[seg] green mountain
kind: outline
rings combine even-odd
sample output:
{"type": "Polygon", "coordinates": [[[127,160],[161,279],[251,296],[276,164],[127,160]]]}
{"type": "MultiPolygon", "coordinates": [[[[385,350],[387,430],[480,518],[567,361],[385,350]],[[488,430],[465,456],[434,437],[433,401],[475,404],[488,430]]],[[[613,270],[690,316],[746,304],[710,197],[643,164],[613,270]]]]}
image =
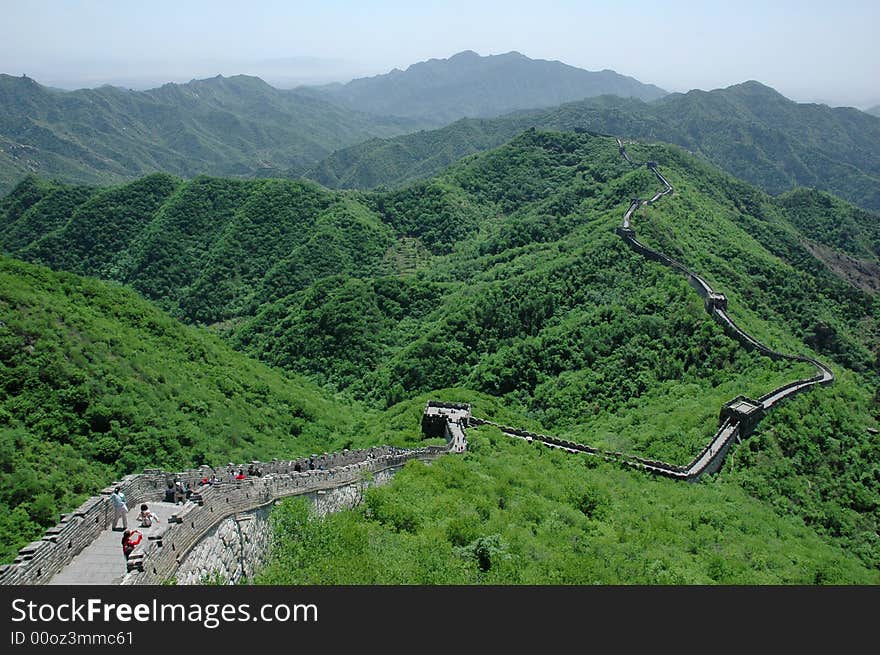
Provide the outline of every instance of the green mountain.
{"type": "Polygon", "coordinates": [[[648,85],[610,70],[596,72],[580,69],[557,61],[533,60],[517,52],[483,57],[472,51],[463,51],[447,59],[432,59],[411,65],[404,71],[396,69],[386,74],[352,80],[345,85],[336,84],[308,89],[314,95],[330,100],[350,109],[381,115],[397,116],[428,120],[440,125],[465,117],[492,117],[515,110],[558,105],[565,102],[606,94],[650,100],[663,96],[666,92],[653,85],[648,85]]]}
{"type": "MultiPolygon", "coordinates": [[[[547,133],[530,130],[499,149],[463,160],[430,180],[385,192],[332,191],[304,181],[197,179],[186,182],[161,174],[110,189],[83,189],[29,178],[0,202],[0,246],[10,255],[126,283],[185,321],[210,324],[236,348],[386,410],[361,437],[417,439],[418,412],[427,395],[472,402],[479,416],[593,445],[684,463],[703,447],[716,428],[719,405],[740,394],[757,397],[784,382],[809,374],[804,365],[773,361],[744,349],[724,335],[682,276],[631,251],[614,232],[632,197],[653,195],[658,182],[645,167],[634,169],[621,158],[615,140],[576,133],[547,133]]],[[[430,542],[428,562],[478,561],[481,550],[497,549],[523,564],[524,579],[501,567],[498,582],[536,579],[541,572],[527,561],[569,562],[572,540],[552,546],[543,535],[498,530],[502,522],[554,533],[553,511],[588,544],[601,533],[618,569],[603,580],[854,581],[879,568],[880,482],[875,475],[880,414],[878,296],[846,275],[841,262],[869,267],[878,263],[877,217],[820,192],[803,190],[776,199],[671,145],[627,145],[634,159],[658,162],[676,192],[633,216],[641,239],[698,271],[729,298],[732,318],[759,339],[783,351],[817,355],[834,367],[835,384],[800,395],[766,417],[755,434],[734,449],[719,477],[697,486],[692,507],[676,482],[647,478],[603,463],[588,478],[609,517],[619,511],[607,498],[654,498],[650,506],[669,508],[645,533],[625,532],[626,524],[648,525],[644,499],[616,518],[585,524],[571,508],[589,515],[594,501],[576,494],[581,461],[569,465],[508,443],[489,430],[476,435],[474,455],[397,482],[365,512],[338,520],[389,549],[326,542],[377,571],[430,542]],[[426,507],[431,492],[446,509],[442,516],[426,507]],[[657,539],[671,543],[668,557],[656,555],[657,539]],[[624,552],[646,568],[635,576],[624,552]],[[793,561],[780,555],[787,542],[798,554],[793,561]],[[520,520],[530,503],[535,507],[534,519],[520,520]],[[408,494],[423,494],[426,500],[408,504],[408,494]],[[484,498],[469,509],[463,499],[484,498]],[[756,560],[746,555],[761,543],[756,560]]]]}
{"type": "Polygon", "coordinates": [[[356,403],[342,403],[306,380],[274,370],[235,351],[208,332],[180,324],[131,291],[121,287],[0,257],[0,518],[0,561],[11,561],[19,548],[57,522],[58,513],[69,510],[119,476],[149,467],[183,468],[202,463],[222,465],[227,462],[307,454],[364,442],[363,429],[353,425],[365,415],[356,403]]]}
{"type": "Polygon", "coordinates": [[[28,172],[78,183],[113,183],[160,170],[187,177],[201,173],[250,177],[277,174],[289,168],[311,164],[333,150],[371,137],[396,135],[418,127],[417,122],[367,116],[303,94],[275,89],[258,78],[243,76],[210,78],[138,92],[109,86],[67,92],[40,86],[33,79],[0,75],[0,192],[6,192],[28,172]]]}
{"type": "Polygon", "coordinates": [[[423,131],[389,139],[375,139],[340,150],[307,171],[293,170],[333,188],[370,188],[380,185],[394,186],[433,175],[461,157],[500,145],[528,127],[567,130],[579,129],[673,143],[703,157],[732,174],[776,195],[800,185],[826,190],[867,209],[880,211],[880,120],[855,109],[796,103],[755,81],[709,92],[693,91],[686,94],[672,94],[648,104],[634,99],[607,97],[595,98],[545,111],[520,113],[490,120],[463,120],[435,131],[423,131]]]}

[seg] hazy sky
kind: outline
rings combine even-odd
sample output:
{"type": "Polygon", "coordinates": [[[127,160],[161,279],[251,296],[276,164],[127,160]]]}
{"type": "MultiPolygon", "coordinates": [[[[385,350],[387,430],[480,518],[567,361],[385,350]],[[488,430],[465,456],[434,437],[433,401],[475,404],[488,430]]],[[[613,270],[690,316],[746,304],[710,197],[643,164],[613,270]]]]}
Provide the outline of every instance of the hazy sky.
{"type": "Polygon", "coordinates": [[[865,107],[880,103],[880,0],[679,2],[674,0],[602,2],[556,0],[454,1],[414,0],[403,1],[281,0],[0,0],[4,25],[0,48],[0,72],[28,75],[45,84],[67,88],[113,83],[138,88],[201,77],[242,73],[258,75],[277,86],[324,82],[380,73],[430,58],[445,58],[466,48],[485,55],[517,50],[532,58],[555,59],[590,70],[609,68],[672,91],[717,88],[755,78],[796,100],[865,107]]]}

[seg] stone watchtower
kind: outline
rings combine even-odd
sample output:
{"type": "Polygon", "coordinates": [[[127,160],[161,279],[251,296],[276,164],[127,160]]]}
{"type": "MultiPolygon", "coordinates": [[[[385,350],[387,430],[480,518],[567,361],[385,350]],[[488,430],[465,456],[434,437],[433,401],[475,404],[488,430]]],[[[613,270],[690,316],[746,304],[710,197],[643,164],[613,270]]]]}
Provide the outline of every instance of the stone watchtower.
{"type": "Polygon", "coordinates": [[[740,438],[745,438],[751,433],[764,415],[763,403],[741,395],[722,406],[718,422],[722,423],[727,419],[740,424],[740,438]]]}
{"type": "Polygon", "coordinates": [[[726,310],[728,306],[728,302],[725,295],[717,292],[712,292],[706,297],[705,302],[706,311],[711,314],[714,309],[722,310],[726,310]]]}
{"type": "Polygon", "coordinates": [[[429,437],[449,438],[447,427],[450,423],[467,427],[469,423],[471,414],[470,409],[470,404],[436,401],[428,400],[422,419],[422,432],[429,437]]]}

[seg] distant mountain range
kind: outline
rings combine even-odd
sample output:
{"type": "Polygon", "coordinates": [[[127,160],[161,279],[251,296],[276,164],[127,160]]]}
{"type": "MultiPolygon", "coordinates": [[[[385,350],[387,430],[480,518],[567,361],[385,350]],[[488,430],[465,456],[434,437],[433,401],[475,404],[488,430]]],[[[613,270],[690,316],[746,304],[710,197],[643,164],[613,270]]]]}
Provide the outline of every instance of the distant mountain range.
{"type": "Polygon", "coordinates": [[[276,89],[255,76],[218,77],[138,92],[109,86],[67,92],[44,87],[28,77],[0,76],[0,192],[5,192],[29,172],[79,183],[105,183],[127,180],[150,172],[163,171],[187,177],[202,173],[227,176],[274,176],[293,166],[307,165],[337,149],[371,137],[390,136],[418,129],[423,123],[409,119],[376,117],[352,111],[308,95],[276,89]]]}
{"type": "Polygon", "coordinates": [[[75,183],[104,184],[128,180],[158,170],[186,177],[202,174],[245,177],[281,176],[289,169],[303,170],[336,150],[374,137],[388,137],[440,125],[468,115],[496,116],[514,109],[541,107],[601,94],[616,94],[653,100],[665,92],[610,71],[590,72],[555,62],[532,60],[515,52],[487,58],[466,51],[447,60],[429,60],[388,74],[335,86],[279,90],[253,76],[221,77],[167,85],[147,91],[133,91],[110,86],[68,92],[42,86],[30,78],[0,75],[0,193],[5,193],[30,172],[75,183]]]}
{"type": "Polygon", "coordinates": [[[880,211],[880,118],[858,110],[797,103],[754,81],[723,89],[672,94],[610,71],[590,72],[554,61],[534,60],[515,52],[485,58],[468,50],[443,60],[431,59],[400,70],[339,85],[279,90],[252,76],[218,77],[138,92],[112,87],[65,92],[45,87],[26,77],[0,76],[0,193],[6,192],[29,173],[79,184],[112,184],[159,170],[188,178],[203,174],[232,177],[307,177],[334,188],[394,185],[435,174],[464,155],[498,146],[529,127],[590,131],[678,144],[774,194],[802,185],[827,190],[863,207],[880,211]],[[456,123],[430,131],[418,131],[458,119],[456,123]]]}
{"type": "Polygon", "coordinates": [[[521,112],[490,120],[462,120],[438,130],[420,132],[388,139],[376,139],[340,150],[302,174],[329,187],[369,188],[379,185],[393,186],[431,175],[464,156],[502,144],[521,131],[533,127],[567,130],[581,129],[646,140],[675,143],[701,155],[731,173],[774,194],[802,185],[830,191],[872,211],[880,209],[880,119],[851,108],[830,108],[824,105],[796,103],[758,82],[751,81],[724,89],[671,94],[648,104],[639,100],[605,96],[568,104],[548,110],[521,112]]]}
{"type": "Polygon", "coordinates": [[[377,114],[430,120],[440,125],[465,117],[493,117],[516,110],[554,106],[567,102],[606,94],[651,101],[666,95],[664,90],[609,70],[595,72],[578,68],[556,61],[531,59],[518,52],[483,57],[472,51],[463,51],[447,59],[432,59],[411,65],[404,71],[396,69],[386,74],[357,79],[343,85],[338,84],[308,89],[312,93],[351,109],[377,114]]]}

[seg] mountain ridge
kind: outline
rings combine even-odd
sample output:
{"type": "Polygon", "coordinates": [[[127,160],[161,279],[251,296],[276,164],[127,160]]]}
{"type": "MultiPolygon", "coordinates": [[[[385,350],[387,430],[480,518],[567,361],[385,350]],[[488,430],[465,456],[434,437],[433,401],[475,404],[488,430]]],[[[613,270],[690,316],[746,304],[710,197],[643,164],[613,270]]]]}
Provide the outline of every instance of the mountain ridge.
{"type": "Polygon", "coordinates": [[[552,106],[567,101],[608,93],[651,99],[662,97],[666,92],[659,88],[609,70],[589,71],[554,60],[532,59],[516,51],[495,55],[481,56],[469,49],[444,59],[434,58],[412,64],[404,70],[394,69],[387,73],[352,80],[346,84],[321,87],[304,87],[310,92],[347,106],[379,115],[389,115],[432,120],[437,123],[445,123],[464,117],[489,117],[519,109],[552,106]]]}
{"type": "Polygon", "coordinates": [[[272,87],[259,78],[249,76],[217,77],[180,84],[170,83],[142,92],[111,86],[73,91],[50,90],[31,79],[0,74],[0,103],[5,109],[0,115],[0,189],[8,189],[25,174],[35,172],[89,185],[120,181],[159,170],[187,177],[201,173],[258,177],[274,170],[277,174],[292,165],[305,165],[343,145],[359,142],[371,136],[388,136],[416,129],[420,124],[406,119],[389,119],[353,112],[314,97],[272,87]]]}
{"type": "Polygon", "coordinates": [[[465,119],[434,131],[422,131],[389,139],[372,140],[340,150],[310,169],[290,171],[293,176],[303,175],[333,188],[368,188],[379,185],[394,186],[434,174],[461,157],[500,145],[516,134],[531,127],[568,130],[589,130],[641,139],[666,141],[696,152],[727,171],[776,195],[801,185],[826,190],[870,210],[880,210],[880,120],[854,109],[795,103],[761,83],[752,81],[721,89],[672,94],[650,103],[606,95],[541,111],[521,111],[493,119],[465,119]]]}

